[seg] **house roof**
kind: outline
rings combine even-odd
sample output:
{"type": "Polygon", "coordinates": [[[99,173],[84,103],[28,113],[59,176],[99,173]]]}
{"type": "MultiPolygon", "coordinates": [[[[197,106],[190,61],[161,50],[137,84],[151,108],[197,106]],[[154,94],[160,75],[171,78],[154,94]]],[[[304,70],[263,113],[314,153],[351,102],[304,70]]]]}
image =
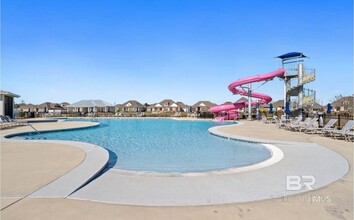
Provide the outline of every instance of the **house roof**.
{"type": "Polygon", "coordinates": [[[154,108],[157,103],[155,103],[150,105],[146,108],[150,108],[148,109],[153,108],[154,108]]]}
{"type": "Polygon", "coordinates": [[[166,99],[162,101],[159,103],[159,104],[164,107],[164,106],[168,105],[167,106],[173,105],[171,104],[176,103],[171,99],[166,99]]]}
{"type": "Polygon", "coordinates": [[[196,103],[191,107],[195,108],[200,107],[209,107],[207,108],[214,106],[216,106],[216,104],[209,101],[200,101],[196,103]]]}
{"type": "Polygon", "coordinates": [[[19,98],[20,96],[21,95],[17,95],[17,94],[2,90],[0,90],[0,94],[3,95],[9,96],[12,97],[19,98]]]}
{"type": "Polygon", "coordinates": [[[32,104],[26,104],[21,106],[18,108],[24,110],[33,109],[37,109],[37,106],[32,104]]]}
{"type": "Polygon", "coordinates": [[[26,105],[23,103],[15,103],[14,106],[15,109],[18,109],[20,107],[26,105]]]}
{"type": "Polygon", "coordinates": [[[348,106],[353,106],[354,104],[354,96],[345,96],[347,97],[342,97],[331,103],[331,106],[335,107],[348,106]]]}
{"type": "Polygon", "coordinates": [[[312,109],[324,109],[324,106],[323,106],[318,103],[314,103],[310,105],[309,108],[312,109]]]}
{"type": "Polygon", "coordinates": [[[284,107],[284,100],[282,99],[280,100],[275,101],[277,102],[273,102],[273,108],[284,107]]]}
{"type": "Polygon", "coordinates": [[[36,106],[40,109],[44,109],[45,108],[49,109],[53,106],[50,104],[53,104],[49,102],[45,102],[39,105],[36,106]]]}
{"type": "Polygon", "coordinates": [[[42,109],[46,108],[48,110],[60,110],[65,109],[57,103],[45,102],[39,105],[37,105],[37,108],[42,109]]]}
{"type": "Polygon", "coordinates": [[[188,108],[188,106],[182,102],[177,102],[177,104],[180,108],[184,109],[188,108]]]}
{"type": "Polygon", "coordinates": [[[136,108],[136,107],[140,108],[145,107],[144,105],[139,102],[135,100],[130,100],[126,102],[120,105],[122,106],[119,107],[125,107],[136,108]]]}
{"type": "Polygon", "coordinates": [[[242,97],[235,102],[248,102],[248,99],[244,97],[242,97]]]}
{"type": "Polygon", "coordinates": [[[111,107],[114,105],[103,100],[83,100],[81,101],[77,102],[67,106],[65,107],[111,107]]]}

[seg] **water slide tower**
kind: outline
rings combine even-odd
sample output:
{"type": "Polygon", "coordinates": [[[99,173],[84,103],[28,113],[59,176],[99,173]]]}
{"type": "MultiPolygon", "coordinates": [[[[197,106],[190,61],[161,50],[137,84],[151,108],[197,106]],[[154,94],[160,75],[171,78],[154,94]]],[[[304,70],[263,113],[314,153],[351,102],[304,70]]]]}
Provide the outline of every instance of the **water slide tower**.
{"type": "Polygon", "coordinates": [[[314,103],[316,99],[316,94],[315,90],[305,88],[305,84],[308,84],[316,79],[316,73],[315,69],[306,68],[305,63],[309,58],[302,53],[298,52],[291,52],[275,57],[280,59],[282,64],[282,68],[286,69],[286,72],[283,78],[284,80],[284,106],[286,106],[286,102],[290,103],[290,109],[293,115],[301,115],[303,107],[310,105],[314,103]]]}

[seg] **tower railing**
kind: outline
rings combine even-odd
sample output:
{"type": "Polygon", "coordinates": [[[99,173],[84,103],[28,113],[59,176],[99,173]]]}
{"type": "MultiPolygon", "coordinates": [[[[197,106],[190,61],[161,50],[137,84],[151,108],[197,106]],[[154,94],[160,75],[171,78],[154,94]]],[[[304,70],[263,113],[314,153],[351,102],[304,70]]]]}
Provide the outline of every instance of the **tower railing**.
{"type": "Polygon", "coordinates": [[[313,81],[316,79],[316,73],[315,69],[304,68],[304,70],[302,80],[302,85],[313,81]]]}
{"type": "MultiPolygon", "coordinates": [[[[298,77],[290,78],[289,83],[288,91],[295,89],[307,83],[309,83],[315,80],[316,78],[316,73],[315,69],[305,68],[303,68],[302,78],[300,81],[298,77]]],[[[286,69],[287,75],[288,76],[298,76],[298,68],[288,68],[290,69],[286,69]]]]}
{"type": "Polygon", "coordinates": [[[316,99],[316,94],[315,90],[307,89],[303,89],[304,94],[303,101],[303,105],[308,105],[314,103],[316,99]]]}

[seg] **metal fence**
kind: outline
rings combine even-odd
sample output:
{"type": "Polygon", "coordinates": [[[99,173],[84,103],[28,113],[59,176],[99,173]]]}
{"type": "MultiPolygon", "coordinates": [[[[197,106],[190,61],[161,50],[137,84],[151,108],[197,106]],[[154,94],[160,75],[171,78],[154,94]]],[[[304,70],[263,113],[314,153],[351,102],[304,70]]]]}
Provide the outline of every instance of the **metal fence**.
{"type": "Polygon", "coordinates": [[[353,115],[345,114],[336,114],[338,115],[334,114],[328,115],[325,114],[323,118],[324,118],[324,124],[325,124],[331,119],[337,119],[336,125],[338,129],[342,128],[349,120],[354,120],[354,116],[353,115]]]}

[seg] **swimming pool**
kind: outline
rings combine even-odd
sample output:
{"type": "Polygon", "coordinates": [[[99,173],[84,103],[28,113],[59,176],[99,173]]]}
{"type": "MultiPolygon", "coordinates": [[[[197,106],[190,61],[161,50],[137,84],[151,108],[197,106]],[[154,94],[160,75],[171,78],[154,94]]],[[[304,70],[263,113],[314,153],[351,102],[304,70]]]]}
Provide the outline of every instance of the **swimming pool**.
{"type": "Polygon", "coordinates": [[[271,157],[271,152],[261,144],[225,139],[209,134],[208,129],[214,126],[227,124],[223,123],[210,121],[180,121],[169,119],[96,119],[101,124],[97,127],[86,129],[52,132],[37,134],[28,134],[15,137],[13,138],[28,139],[69,140],[86,142],[102,146],[110,151],[110,166],[117,169],[136,171],[144,171],[170,173],[204,172],[251,165],[265,160],[271,157]]]}

